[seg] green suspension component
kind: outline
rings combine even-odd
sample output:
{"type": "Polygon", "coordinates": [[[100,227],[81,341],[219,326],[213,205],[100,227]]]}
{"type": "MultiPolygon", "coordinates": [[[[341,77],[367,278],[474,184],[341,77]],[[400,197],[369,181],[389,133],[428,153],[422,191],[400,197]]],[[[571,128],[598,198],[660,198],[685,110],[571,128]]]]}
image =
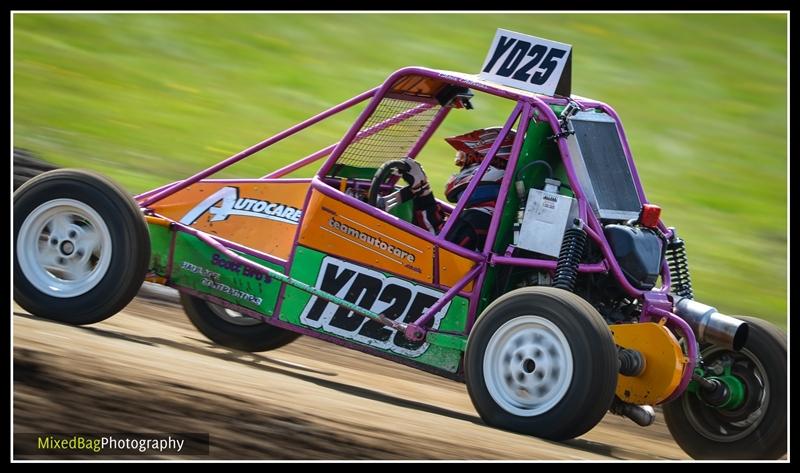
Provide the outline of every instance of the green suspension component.
{"type": "MultiPolygon", "coordinates": [[[[695,368],[694,374],[703,377],[708,380],[716,380],[728,389],[728,399],[722,404],[714,407],[718,409],[727,410],[734,410],[741,406],[745,400],[745,387],[741,380],[736,376],[732,374],[730,366],[726,366],[723,371],[723,375],[706,377],[703,368],[695,368]]],[[[705,402],[702,396],[702,390],[696,381],[691,381],[687,387],[687,391],[696,395],[701,401],[705,402]]]]}
{"type": "Polygon", "coordinates": [[[744,385],[740,379],[731,373],[731,367],[727,366],[721,376],[713,376],[707,379],[716,379],[725,385],[729,392],[728,400],[722,405],[717,408],[727,410],[732,410],[736,409],[742,405],[745,399],[745,389],[744,385]]]}

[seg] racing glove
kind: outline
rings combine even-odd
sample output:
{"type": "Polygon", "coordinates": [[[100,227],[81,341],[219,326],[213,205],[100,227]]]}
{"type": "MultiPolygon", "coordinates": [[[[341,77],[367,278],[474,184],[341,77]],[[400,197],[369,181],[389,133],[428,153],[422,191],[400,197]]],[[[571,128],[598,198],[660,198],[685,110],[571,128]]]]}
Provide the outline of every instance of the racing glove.
{"type": "Polygon", "coordinates": [[[404,171],[402,174],[403,179],[409,184],[411,191],[413,197],[421,197],[431,193],[430,187],[428,183],[427,177],[421,165],[416,161],[407,157],[402,160],[408,167],[408,171],[404,171]]]}
{"type": "Polygon", "coordinates": [[[400,189],[385,196],[381,199],[384,210],[389,211],[395,206],[412,199],[416,200],[428,196],[433,196],[425,173],[421,165],[413,159],[406,157],[401,160],[404,165],[400,170],[400,175],[409,185],[400,189]]]}

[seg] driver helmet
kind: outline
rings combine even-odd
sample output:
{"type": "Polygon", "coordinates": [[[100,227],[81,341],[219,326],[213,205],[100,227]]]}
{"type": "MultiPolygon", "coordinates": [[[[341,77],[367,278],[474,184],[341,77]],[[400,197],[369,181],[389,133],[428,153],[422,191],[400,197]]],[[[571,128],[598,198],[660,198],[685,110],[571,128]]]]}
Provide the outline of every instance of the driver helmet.
{"type": "MultiPolygon", "coordinates": [[[[448,180],[445,187],[445,195],[448,201],[455,203],[467,187],[490,149],[501,131],[501,127],[492,127],[473,131],[462,135],[446,138],[444,140],[457,150],[455,164],[461,168],[459,172],[452,175],[448,180]]],[[[513,128],[506,136],[497,151],[490,165],[466,205],[474,205],[494,201],[499,194],[500,184],[510,156],[515,134],[513,128]]]]}

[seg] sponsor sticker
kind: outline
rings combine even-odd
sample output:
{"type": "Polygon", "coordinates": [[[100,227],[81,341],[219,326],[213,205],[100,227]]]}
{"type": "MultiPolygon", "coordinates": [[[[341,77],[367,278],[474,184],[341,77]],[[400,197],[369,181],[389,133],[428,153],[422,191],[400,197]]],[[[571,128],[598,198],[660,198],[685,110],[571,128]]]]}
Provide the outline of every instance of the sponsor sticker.
{"type": "MultiPolygon", "coordinates": [[[[184,260],[181,264],[181,269],[197,274],[202,276],[201,284],[206,287],[258,306],[262,304],[263,300],[262,298],[220,282],[220,273],[208,269],[194,264],[184,260]]],[[[224,267],[224,268],[238,273],[238,269],[234,270],[224,264],[223,260],[219,259],[219,255],[215,254],[217,263],[212,263],[224,267]]],[[[236,264],[241,268],[245,268],[245,266],[236,264]]],[[[247,275],[251,277],[257,277],[257,275],[247,275]]],[[[233,263],[232,261],[224,260],[229,263],[233,263]]],[[[265,275],[262,274],[262,280],[265,275]]]]}
{"type": "MultiPolygon", "coordinates": [[[[319,289],[397,321],[407,323],[417,320],[423,313],[443,296],[441,292],[347,262],[327,255],[322,261],[315,285],[319,289]]],[[[312,296],[301,313],[300,320],[302,324],[351,340],[410,357],[421,356],[428,348],[428,342],[408,340],[402,333],[361,316],[337,305],[312,296]]],[[[429,327],[438,328],[450,305],[449,301],[435,316],[429,327]]]]}
{"type": "Polygon", "coordinates": [[[386,241],[377,236],[365,231],[360,230],[354,226],[350,226],[345,223],[338,221],[335,216],[331,216],[328,221],[328,226],[339,231],[341,233],[349,236],[366,244],[368,248],[378,249],[399,259],[412,263],[416,260],[415,255],[404,250],[390,241],[386,241]]]}
{"type": "Polygon", "coordinates": [[[287,204],[251,198],[239,198],[239,187],[226,186],[213,193],[190,210],[180,219],[180,223],[187,225],[192,225],[207,211],[211,216],[208,221],[213,222],[226,220],[230,215],[236,215],[259,218],[297,225],[302,214],[302,210],[287,204]]]}

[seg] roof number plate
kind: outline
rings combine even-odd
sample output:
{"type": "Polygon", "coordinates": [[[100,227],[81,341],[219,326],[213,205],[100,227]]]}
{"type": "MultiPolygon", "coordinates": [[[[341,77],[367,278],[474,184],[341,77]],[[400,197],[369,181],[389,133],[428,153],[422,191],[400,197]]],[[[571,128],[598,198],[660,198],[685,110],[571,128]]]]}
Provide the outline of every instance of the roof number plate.
{"type": "Polygon", "coordinates": [[[571,45],[522,34],[498,28],[479,77],[486,80],[536,93],[550,96],[554,95],[569,96],[571,85],[571,45]]]}

